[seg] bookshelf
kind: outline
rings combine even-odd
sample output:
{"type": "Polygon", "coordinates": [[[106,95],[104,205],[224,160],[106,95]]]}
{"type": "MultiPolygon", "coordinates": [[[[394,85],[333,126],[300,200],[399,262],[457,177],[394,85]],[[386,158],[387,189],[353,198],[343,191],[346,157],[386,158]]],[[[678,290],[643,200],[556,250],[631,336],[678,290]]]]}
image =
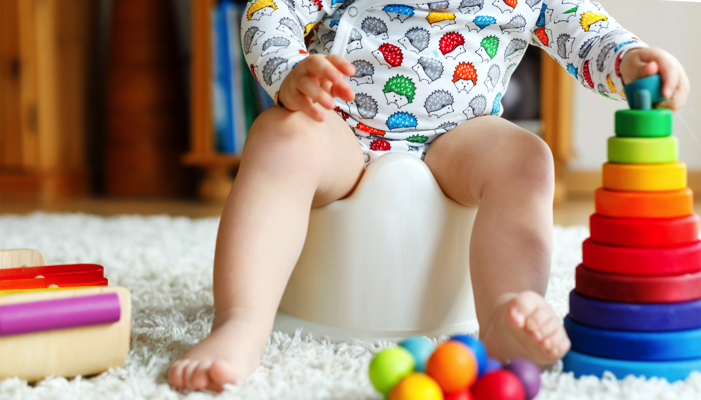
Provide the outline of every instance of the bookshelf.
{"type": "MultiPolygon", "coordinates": [[[[191,93],[191,137],[190,151],[182,158],[185,164],[199,167],[203,170],[204,176],[199,188],[199,197],[205,200],[221,201],[227,197],[233,179],[230,174],[240,164],[240,157],[217,153],[214,141],[212,114],[212,77],[211,36],[212,10],[217,0],[191,0],[192,36],[191,93]]],[[[551,149],[554,155],[556,179],[555,202],[559,203],[565,199],[567,191],[564,181],[564,172],[567,162],[573,155],[571,148],[572,104],[573,81],[566,71],[544,52],[541,52],[541,136],[551,149]]]]}

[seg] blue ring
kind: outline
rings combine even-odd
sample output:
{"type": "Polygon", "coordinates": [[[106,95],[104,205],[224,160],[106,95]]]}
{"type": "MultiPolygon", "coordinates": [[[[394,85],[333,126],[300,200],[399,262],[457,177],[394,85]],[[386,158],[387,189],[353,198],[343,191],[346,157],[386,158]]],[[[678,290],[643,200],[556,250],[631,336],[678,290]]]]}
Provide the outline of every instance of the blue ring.
{"type": "Polygon", "coordinates": [[[585,354],[622,360],[649,361],[663,361],[680,360],[701,358],[701,329],[666,332],[638,332],[606,330],[588,327],[575,322],[567,316],[564,321],[564,326],[572,344],[572,349],[585,354]]]}
{"type": "Polygon", "coordinates": [[[567,353],[563,359],[563,372],[573,372],[576,378],[588,375],[593,375],[601,378],[606,370],[613,373],[617,379],[624,379],[627,375],[642,376],[648,378],[657,377],[666,379],[670,382],[682,380],[686,379],[692,371],[701,371],[701,359],[697,359],[677,361],[659,361],[655,362],[627,361],[602,358],[586,355],[572,350],[567,353]]]}
{"type": "Polygon", "coordinates": [[[651,332],[676,331],[701,328],[701,300],[696,300],[685,302],[661,304],[643,304],[612,302],[593,299],[582,295],[573,290],[569,297],[570,310],[569,315],[572,320],[581,324],[596,328],[612,330],[651,332]]]}

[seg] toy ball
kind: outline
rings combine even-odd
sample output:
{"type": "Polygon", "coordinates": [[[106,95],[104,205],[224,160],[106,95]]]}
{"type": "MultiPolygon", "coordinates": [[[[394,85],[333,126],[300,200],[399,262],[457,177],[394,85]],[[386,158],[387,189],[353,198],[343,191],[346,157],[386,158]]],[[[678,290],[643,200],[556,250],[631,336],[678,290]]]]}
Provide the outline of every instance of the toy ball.
{"type": "Polygon", "coordinates": [[[444,392],[448,393],[466,388],[473,384],[477,376],[477,361],[470,348],[460,342],[450,340],[438,346],[430,357],[426,365],[426,371],[440,386],[444,392]]]}
{"type": "Polygon", "coordinates": [[[469,335],[456,335],[450,338],[450,340],[458,341],[464,344],[470,348],[475,356],[478,366],[478,376],[483,375],[486,369],[487,365],[487,352],[485,347],[481,340],[478,339],[469,335]]]}
{"type": "Polygon", "coordinates": [[[499,361],[491,357],[487,357],[486,367],[484,373],[487,373],[502,368],[502,363],[499,361]]]}
{"type": "Polygon", "coordinates": [[[524,387],[526,395],[526,400],[531,400],[536,397],[539,391],[541,383],[540,369],[535,364],[528,360],[523,358],[517,358],[506,364],[504,368],[515,374],[521,381],[524,387]]]}
{"type": "Polygon", "coordinates": [[[401,380],[397,384],[392,390],[389,396],[389,400],[443,400],[443,394],[438,384],[430,377],[422,373],[415,372],[407,376],[401,380]]]}
{"type": "Polygon", "coordinates": [[[399,345],[409,351],[415,359],[416,371],[421,372],[425,372],[425,365],[428,359],[435,349],[436,345],[430,340],[426,338],[417,336],[412,336],[399,343],[399,345]]]}
{"type": "Polygon", "coordinates": [[[515,374],[507,370],[501,369],[484,374],[475,384],[472,389],[475,400],[526,400],[525,388],[519,379],[515,374]]]}
{"type": "Polygon", "coordinates": [[[369,366],[369,377],[371,382],[378,392],[387,395],[390,391],[400,380],[414,371],[415,363],[414,359],[411,353],[402,347],[395,346],[383,350],[375,355],[369,366]]]}
{"type": "Polygon", "coordinates": [[[469,388],[466,388],[459,391],[454,392],[450,393],[445,396],[445,400],[473,400],[474,398],[469,388]]]}

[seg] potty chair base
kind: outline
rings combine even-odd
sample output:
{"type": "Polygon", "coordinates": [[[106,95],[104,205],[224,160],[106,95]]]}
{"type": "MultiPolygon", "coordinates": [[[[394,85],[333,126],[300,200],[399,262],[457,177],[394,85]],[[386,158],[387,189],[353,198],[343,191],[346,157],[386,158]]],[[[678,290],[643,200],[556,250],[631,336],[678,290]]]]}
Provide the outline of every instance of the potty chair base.
{"type": "Polygon", "coordinates": [[[293,335],[300,329],[302,335],[310,333],[316,338],[324,337],[332,342],[341,342],[352,338],[373,341],[392,341],[397,342],[414,335],[430,337],[450,336],[463,333],[475,334],[479,331],[479,326],[476,319],[462,323],[432,329],[405,331],[373,330],[368,330],[337,327],[316,323],[292,316],[282,311],[278,311],[275,321],[273,330],[293,335]]]}
{"type": "Polygon", "coordinates": [[[391,153],[381,157],[369,166],[353,193],[347,198],[311,211],[307,238],[299,260],[292,274],[281,302],[275,329],[292,333],[299,328],[316,335],[342,340],[350,337],[380,339],[400,338],[415,334],[434,336],[462,332],[474,332],[478,329],[469,270],[469,245],[476,209],[461,206],[444,195],[428,168],[420,159],[407,154],[391,153]]]}

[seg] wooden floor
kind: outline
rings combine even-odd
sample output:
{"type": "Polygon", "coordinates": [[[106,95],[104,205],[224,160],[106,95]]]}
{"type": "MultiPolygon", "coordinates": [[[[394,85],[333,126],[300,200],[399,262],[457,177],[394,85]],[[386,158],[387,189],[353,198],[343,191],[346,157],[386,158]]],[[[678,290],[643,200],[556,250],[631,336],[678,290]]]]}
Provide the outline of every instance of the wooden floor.
{"type": "MultiPolygon", "coordinates": [[[[35,211],[54,212],[79,212],[104,216],[127,214],[134,214],[151,215],[164,214],[197,218],[219,216],[223,208],[223,203],[207,203],[190,200],[125,200],[106,198],[81,198],[77,199],[55,201],[50,203],[42,203],[35,201],[12,199],[0,199],[0,214],[27,214],[35,211]]],[[[559,205],[554,208],[554,224],[563,226],[587,225],[589,216],[594,212],[593,198],[573,198],[559,205]]],[[[695,212],[701,215],[701,202],[696,202],[695,207],[695,212]]]]}

